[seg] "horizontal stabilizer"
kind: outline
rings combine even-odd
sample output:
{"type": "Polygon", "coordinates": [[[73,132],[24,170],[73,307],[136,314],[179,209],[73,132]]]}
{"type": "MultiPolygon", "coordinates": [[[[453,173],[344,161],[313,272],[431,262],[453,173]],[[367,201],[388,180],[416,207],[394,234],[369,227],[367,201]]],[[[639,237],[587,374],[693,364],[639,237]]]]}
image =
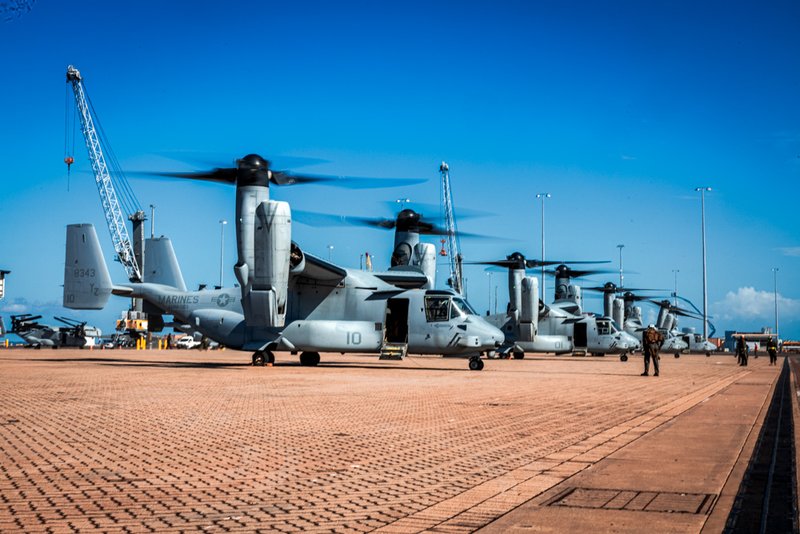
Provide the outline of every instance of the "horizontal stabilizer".
{"type": "Polygon", "coordinates": [[[89,224],[73,224],[67,226],[66,256],[65,260],[63,306],[74,309],[103,309],[112,291],[112,285],[110,275],[103,257],[98,238],[93,225],[89,224]]]}
{"type": "Polygon", "coordinates": [[[126,297],[134,295],[134,288],[129,286],[113,286],[111,291],[113,295],[126,297]]]}

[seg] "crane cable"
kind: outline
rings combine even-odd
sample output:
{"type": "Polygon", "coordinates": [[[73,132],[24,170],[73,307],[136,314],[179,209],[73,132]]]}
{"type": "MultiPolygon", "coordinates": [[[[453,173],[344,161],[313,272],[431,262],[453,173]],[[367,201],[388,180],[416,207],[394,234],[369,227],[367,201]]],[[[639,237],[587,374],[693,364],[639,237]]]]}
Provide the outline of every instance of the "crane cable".
{"type": "MultiPolygon", "coordinates": [[[[118,190],[118,198],[125,212],[132,214],[143,209],[122,170],[118,160],[112,149],[92,102],[87,93],[86,98],[92,114],[101,146],[103,151],[107,156],[109,166],[108,171],[118,190]]],[[[67,83],[65,95],[65,122],[64,145],[64,161],[67,165],[68,171],[67,190],[69,191],[70,184],[71,166],[74,162],[75,145],[77,137],[77,104],[70,106],[70,95],[72,91],[71,85],[67,83]],[[72,120],[70,120],[70,107],[72,108],[72,120]]]]}
{"type": "Polygon", "coordinates": [[[85,90],[86,97],[95,125],[103,152],[107,157],[109,168],[108,170],[117,188],[120,201],[124,209],[129,215],[141,210],[141,205],[135,195],[108,140],[103,127],[95,110],[91,99],[85,90]]]}
{"type": "Polygon", "coordinates": [[[75,125],[77,121],[77,111],[76,106],[72,106],[73,113],[73,117],[71,122],[69,113],[70,109],[70,86],[66,85],[65,92],[64,145],[64,161],[67,166],[67,193],[70,189],[71,166],[74,162],[75,140],[76,136],[75,131],[75,125]],[[72,126],[71,138],[70,137],[70,126],[72,126]]]}

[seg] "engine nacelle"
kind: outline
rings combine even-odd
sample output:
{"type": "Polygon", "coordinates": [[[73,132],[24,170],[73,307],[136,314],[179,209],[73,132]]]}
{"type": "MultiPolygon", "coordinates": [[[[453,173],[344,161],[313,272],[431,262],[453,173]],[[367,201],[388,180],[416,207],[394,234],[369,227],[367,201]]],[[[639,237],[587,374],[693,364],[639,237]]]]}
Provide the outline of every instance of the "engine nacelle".
{"type": "Polygon", "coordinates": [[[613,316],[614,303],[615,299],[615,294],[610,292],[605,292],[603,296],[604,298],[604,311],[603,315],[609,317],[613,316]]]}
{"type": "Polygon", "coordinates": [[[524,269],[509,269],[508,273],[509,297],[509,302],[508,315],[513,317],[515,321],[519,321],[522,296],[522,281],[525,276],[525,272],[524,269]]]}
{"type": "Polygon", "coordinates": [[[255,211],[253,234],[253,266],[251,272],[247,263],[236,265],[235,272],[242,286],[242,301],[248,326],[272,327],[284,325],[286,308],[291,249],[291,211],[288,203],[271,200],[260,202],[255,211]]]}
{"type": "Polygon", "coordinates": [[[414,248],[414,265],[419,267],[428,279],[428,283],[422,289],[431,289],[435,287],[436,269],[436,246],[430,243],[418,243],[414,248]]]}
{"type": "Polygon", "coordinates": [[[669,315],[668,309],[666,306],[662,306],[659,311],[658,318],[657,317],[656,327],[660,329],[665,329],[666,327],[667,319],[669,315]]]}
{"type": "Polygon", "coordinates": [[[613,300],[612,314],[611,316],[615,322],[619,325],[624,325],[624,312],[625,314],[624,305],[624,301],[619,298],[613,300]]]}
{"type": "Polygon", "coordinates": [[[522,279],[521,286],[521,299],[520,322],[519,326],[520,330],[520,341],[533,341],[537,335],[538,325],[538,309],[539,303],[538,294],[539,290],[538,285],[538,278],[527,276],[522,279]]]}

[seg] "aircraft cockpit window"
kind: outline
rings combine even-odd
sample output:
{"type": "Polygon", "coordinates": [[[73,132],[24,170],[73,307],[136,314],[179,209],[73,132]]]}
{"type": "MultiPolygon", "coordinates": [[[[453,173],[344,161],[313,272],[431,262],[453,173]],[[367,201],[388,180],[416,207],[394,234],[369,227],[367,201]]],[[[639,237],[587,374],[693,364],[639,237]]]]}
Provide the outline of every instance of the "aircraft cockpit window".
{"type": "Polygon", "coordinates": [[[429,322],[433,322],[448,321],[450,316],[450,297],[443,297],[425,296],[425,306],[426,320],[429,322]]]}
{"type": "Polygon", "coordinates": [[[459,298],[453,298],[453,308],[454,306],[453,314],[455,314],[450,317],[455,317],[459,311],[466,315],[478,315],[474,310],[469,304],[466,300],[459,298]]]}
{"type": "Polygon", "coordinates": [[[702,339],[701,335],[697,334],[695,334],[694,338],[696,343],[700,343],[702,340],[702,339]]]}

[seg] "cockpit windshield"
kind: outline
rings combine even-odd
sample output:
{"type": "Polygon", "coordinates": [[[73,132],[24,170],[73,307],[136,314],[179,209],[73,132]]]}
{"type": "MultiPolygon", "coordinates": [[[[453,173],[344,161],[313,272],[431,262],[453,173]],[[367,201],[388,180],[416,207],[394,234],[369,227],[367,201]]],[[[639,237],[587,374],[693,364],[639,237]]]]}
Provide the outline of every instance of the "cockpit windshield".
{"type": "Polygon", "coordinates": [[[477,315],[477,314],[467,301],[461,298],[453,298],[452,300],[454,307],[461,311],[464,315],[477,315]]]}

